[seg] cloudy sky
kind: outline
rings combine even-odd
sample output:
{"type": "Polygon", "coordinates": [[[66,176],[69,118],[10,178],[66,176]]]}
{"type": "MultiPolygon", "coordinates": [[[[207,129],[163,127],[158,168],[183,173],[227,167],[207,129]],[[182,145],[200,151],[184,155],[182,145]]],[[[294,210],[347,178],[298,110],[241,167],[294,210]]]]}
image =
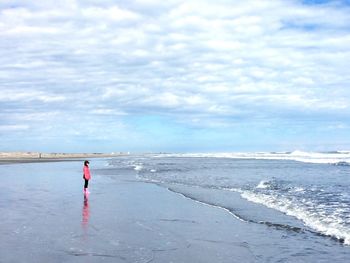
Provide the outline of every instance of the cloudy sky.
{"type": "Polygon", "coordinates": [[[320,150],[350,149],[350,1],[303,0],[189,0],[185,1],[171,0],[57,0],[35,1],[0,0],[0,151],[101,152],[121,151],[142,152],[146,151],[191,152],[236,151],[320,150]]]}

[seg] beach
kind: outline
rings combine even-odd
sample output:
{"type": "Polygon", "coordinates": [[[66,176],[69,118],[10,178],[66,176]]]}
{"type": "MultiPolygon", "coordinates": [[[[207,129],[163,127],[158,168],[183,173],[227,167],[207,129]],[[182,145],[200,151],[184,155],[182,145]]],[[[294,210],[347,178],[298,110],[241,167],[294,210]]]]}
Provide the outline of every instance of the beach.
{"type": "Polygon", "coordinates": [[[121,153],[123,152],[115,153],[57,153],[35,152],[0,152],[0,164],[19,163],[47,162],[69,161],[73,161],[82,160],[89,158],[97,158],[118,157],[128,155],[127,153],[121,153]]]}
{"type": "Polygon", "coordinates": [[[124,173],[115,183],[112,178],[105,177],[96,172],[91,182],[91,191],[88,201],[84,201],[80,168],[80,162],[52,163],[11,164],[1,166],[2,182],[0,213],[1,222],[0,262],[232,262],[232,256],[239,262],[254,262],[254,257],[242,238],[243,232],[239,231],[241,223],[224,211],[196,203],[155,185],[135,181],[124,173]],[[232,237],[228,237],[227,228],[234,229],[232,237]]]}
{"type": "MultiPolygon", "coordinates": [[[[0,262],[329,262],[330,258],[335,262],[343,262],[350,257],[350,248],[331,238],[307,232],[308,230],[303,224],[269,208],[247,201],[235,192],[175,183],[170,187],[157,181],[143,180],[142,173],[145,164],[153,160],[142,157],[97,158],[90,162],[92,177],[90,184],[90,193],[87,199],[83,196],[82,161],[4,164],[0,166],[1,179],[0,204],[0,262]],[[282,222],[285,223],[272,225],[257,223],[261,215],[268,222],[282,222]],[[232,209],[225,206],[225,201],[229,201],[232,209]],[[291,224],[295,229],[282,228],[291,224]]],[[[161,163],[169,165],[170,159],[161,163]]],[[[157,174],[156,170],[149,170],[153,174],[157,174]]]]}

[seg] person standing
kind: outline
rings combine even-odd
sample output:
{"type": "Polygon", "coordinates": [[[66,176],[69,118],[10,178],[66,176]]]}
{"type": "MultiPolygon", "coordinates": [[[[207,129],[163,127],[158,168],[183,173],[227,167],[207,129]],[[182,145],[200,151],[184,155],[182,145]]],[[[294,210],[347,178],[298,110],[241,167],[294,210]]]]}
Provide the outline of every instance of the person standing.
{"type": "Polygon", "coordinates": [[[84,183],[84,194],[88,194],[89,193],[88,190],[88,185],[89,181],[91,178],[91,176],[89,168],[89,161],[85,160],[87,161],[84,161],[83,174],[83,178],[85,182],[84,183]]]}

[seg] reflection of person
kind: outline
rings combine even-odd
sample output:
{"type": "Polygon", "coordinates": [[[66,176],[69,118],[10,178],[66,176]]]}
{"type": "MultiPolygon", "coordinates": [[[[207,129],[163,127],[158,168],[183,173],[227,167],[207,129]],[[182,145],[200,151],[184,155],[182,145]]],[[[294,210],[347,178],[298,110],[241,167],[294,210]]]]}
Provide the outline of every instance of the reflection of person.
{"type": "Polygon", "coordinates": [[[89,219],[89,207],[88,200],[86,196],[84,196],[84,202],[82,214],[82,225],[84,229],[87,227],[89,219]]]}
{"type": "Polygon", "coordinates": [[[90,193],[88,191],[88,183],[91,178],[91,176],[89,168],[89,161],[85,160],[87,161],[84,161],[83,176],[84,182],[85,180],[84,187],[84,194],[90,193]]]}

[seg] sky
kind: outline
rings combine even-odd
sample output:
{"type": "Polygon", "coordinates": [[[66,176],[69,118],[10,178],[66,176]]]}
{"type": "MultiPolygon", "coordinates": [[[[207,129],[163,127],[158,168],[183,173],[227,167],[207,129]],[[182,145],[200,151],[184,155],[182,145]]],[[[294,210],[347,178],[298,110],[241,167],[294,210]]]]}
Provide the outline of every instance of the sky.
{"type": "Polygon", "coordinates": [[[251,151],[282,151],[303,150],[307,151],[350,150],[350,1],[303,0],[189,0],[185,1],[171,0],[56,0],[36,1],[0,0],[0,151],[87,152],[224,152],[251,151]]]}

